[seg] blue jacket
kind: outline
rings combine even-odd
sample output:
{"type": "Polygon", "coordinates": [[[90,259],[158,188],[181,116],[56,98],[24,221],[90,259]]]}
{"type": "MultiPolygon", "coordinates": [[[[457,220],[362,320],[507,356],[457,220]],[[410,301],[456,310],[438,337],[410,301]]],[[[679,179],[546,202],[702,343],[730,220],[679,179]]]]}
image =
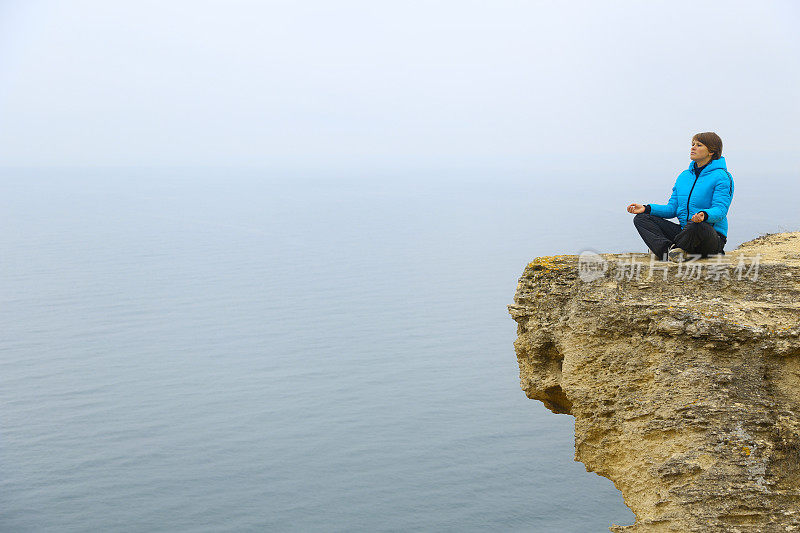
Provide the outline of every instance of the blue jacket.
{"type": "Polygon", "coordinates": [[[666,205],[650,204],[650,214],[667,219],[677,217],[683,229],[694,214],[704,210],[708,216],[706,221],[714,227],[716,231],[727,236],[728,224],[726,216],[732,200],[734,189],[732,176],[727,170],[724,156],[718,159],[710,161],[702,170],[700,175],[696,177],[694,172],[695,162],[691,163],[688,169],[683,171],[677,178],[671,196],[666,205]]]}

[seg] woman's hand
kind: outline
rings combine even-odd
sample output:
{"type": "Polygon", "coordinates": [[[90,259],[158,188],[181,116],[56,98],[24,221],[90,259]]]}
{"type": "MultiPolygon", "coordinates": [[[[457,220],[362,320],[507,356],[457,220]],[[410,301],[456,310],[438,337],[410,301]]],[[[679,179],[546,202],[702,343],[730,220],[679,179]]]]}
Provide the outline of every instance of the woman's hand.
{"type": "Polygon", "coordinates": [[[702,212],[699,212],[692,216],[691,221],[697,223],[702,222],[706,219],[705,218],[702,212]]]}
{"type": "Polygon", "coordinates": [[[645,206],[641,204],[635,203],[633,203],[628,206],[627,207],[627,211],[630,213],[637,214],[644,213],[645,209],[645,206]]]}

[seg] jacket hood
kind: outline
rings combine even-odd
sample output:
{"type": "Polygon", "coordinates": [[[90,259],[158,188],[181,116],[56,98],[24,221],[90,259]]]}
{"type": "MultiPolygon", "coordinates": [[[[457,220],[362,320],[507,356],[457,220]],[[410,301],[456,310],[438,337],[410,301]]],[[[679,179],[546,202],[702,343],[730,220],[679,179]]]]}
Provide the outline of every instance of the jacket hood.
{"type": "MultiPolygon", "coordinates": [[[[724,156],[719,158],[720,159],[713,160],[709,162],[702,172],[704,173],[712,170],[719,169],[724,169],[727,173],[727,169],[724,156]]],[[[688,170],[692,171],[696,168],[696,163],[692,160],[688,169],[688,170]]]]}

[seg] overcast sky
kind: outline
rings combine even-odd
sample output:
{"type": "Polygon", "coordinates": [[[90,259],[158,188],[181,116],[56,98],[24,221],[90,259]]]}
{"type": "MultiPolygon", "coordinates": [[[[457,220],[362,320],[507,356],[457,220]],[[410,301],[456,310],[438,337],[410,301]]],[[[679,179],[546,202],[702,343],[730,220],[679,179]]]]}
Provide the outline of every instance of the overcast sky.
{"type": "Polygon", "coordinates": [[[292,165],[310,161],[334,165],[415,163],[437,165],[575,158],[575,154],[598,154],[626,160],[678,152],[684,160],[692,132],[716,130],[725,141],[725,152],[794,164],[800,140],[800,2],[488,1],[265,0],[261,1],[0,0],[0,165],[292,165]]]}

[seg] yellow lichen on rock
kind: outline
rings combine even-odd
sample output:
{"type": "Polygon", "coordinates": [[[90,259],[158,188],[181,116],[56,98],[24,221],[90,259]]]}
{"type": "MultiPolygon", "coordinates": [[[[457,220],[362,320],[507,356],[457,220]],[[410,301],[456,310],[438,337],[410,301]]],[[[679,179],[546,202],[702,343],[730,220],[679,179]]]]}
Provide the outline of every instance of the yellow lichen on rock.
{"type": "Polygon", "coordinates": [[[571,267],[572,265],[563,258],[573,258],[576,256],[564,255],[557,255],[555,256],[546,256],[538,257],[528,264],[526,268],[537,270],[563,270],[571,267]]]}

